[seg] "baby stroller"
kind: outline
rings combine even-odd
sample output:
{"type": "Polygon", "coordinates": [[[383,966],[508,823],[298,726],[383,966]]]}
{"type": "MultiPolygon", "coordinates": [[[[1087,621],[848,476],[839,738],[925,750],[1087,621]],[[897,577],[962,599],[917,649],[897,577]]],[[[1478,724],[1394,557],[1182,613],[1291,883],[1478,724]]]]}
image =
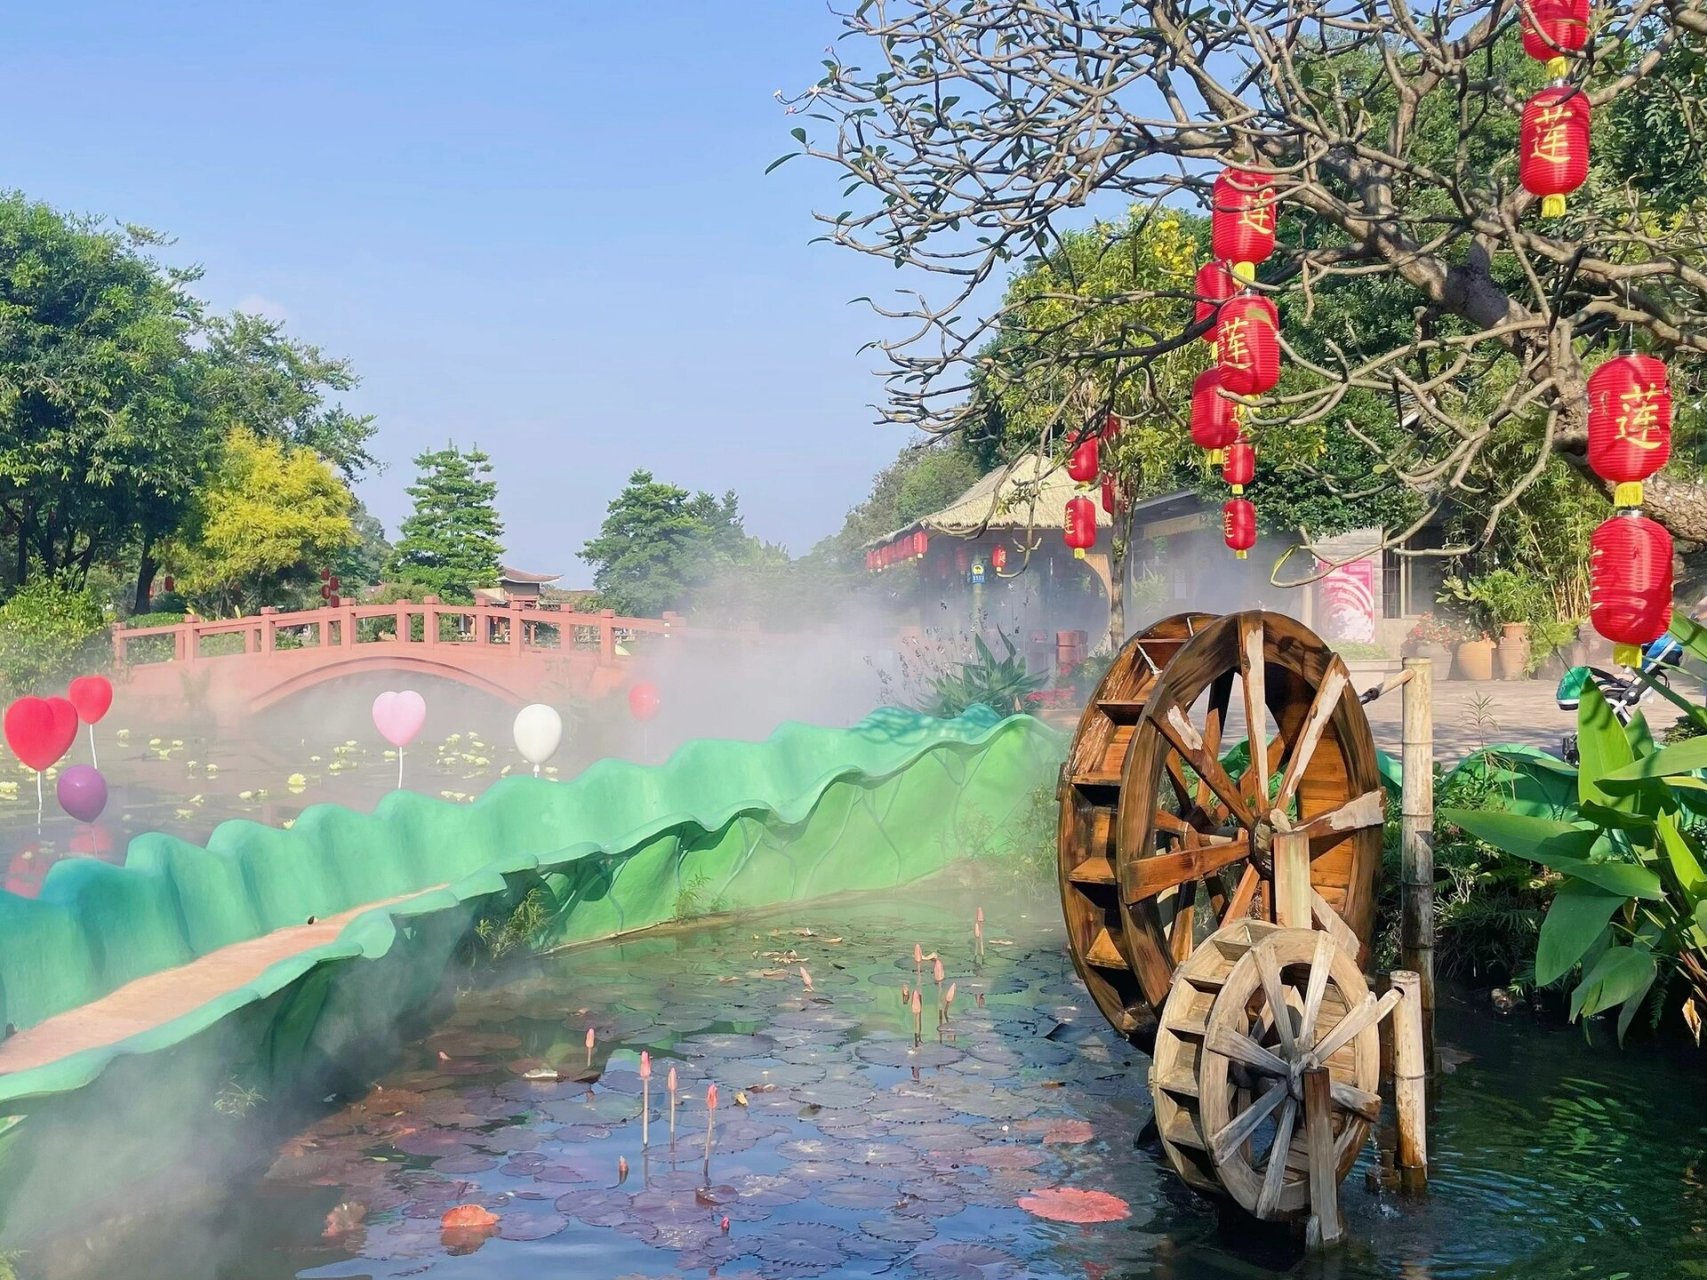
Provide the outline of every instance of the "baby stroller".
{"type": "MultiPolygon", "coordinates": [[[[1624,678],[1596,667],[1578,666],[1567,670],[1556,688],[1557,706],[1575,716],[1579,707],[1582,694],[1591,681],[1597,686],[1621,725],[1627,724],[1638,705],[1651,691],[1650,684],[1634,676],[1624,678]]],[[[1669,633],[1650,643],[1643,651],[1640,671],[1653,684],[1670,687],[1667,669],[1680,667],[1684,654],[1683,644],[1669,633]]],[[[1563,736],[1561,744],[1564,759],[1573,766],[1580,763],[1577,733],[1563,736]]]]}

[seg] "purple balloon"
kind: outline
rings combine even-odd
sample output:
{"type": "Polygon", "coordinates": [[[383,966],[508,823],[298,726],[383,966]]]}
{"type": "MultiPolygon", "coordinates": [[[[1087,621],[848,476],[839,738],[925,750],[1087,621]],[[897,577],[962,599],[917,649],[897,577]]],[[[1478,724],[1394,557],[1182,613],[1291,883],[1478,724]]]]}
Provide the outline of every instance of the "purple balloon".
{"type": "Polygon", "coordinates": [[[108,793],[107,783],[102,774],[92,766],[78,764],[69,767],[60,773],[57,782],[57,796],[62,809],[73,818],[81,822],[92,823],[101,815],[107,803],[108,793]]]}

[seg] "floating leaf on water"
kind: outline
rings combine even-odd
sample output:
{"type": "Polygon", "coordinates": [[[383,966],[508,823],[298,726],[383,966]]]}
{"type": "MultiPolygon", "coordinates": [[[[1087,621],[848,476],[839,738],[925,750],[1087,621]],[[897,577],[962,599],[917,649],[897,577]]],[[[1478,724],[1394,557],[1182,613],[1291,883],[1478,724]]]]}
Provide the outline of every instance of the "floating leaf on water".
{"type": "Polygon", "coordinates": [[[497,1167],[498,1161],[495,1157],[471,1154],[449,1156],[436,1160],[432,1166],[435,1171],[443,1174],[462,1176],[488,1171],[497,1167]]]}
{"type": "Polygon", "coordinates": [[[1083,1224],[1117,1221],[1129,1217],[1130,1209],[1126,1201],[1105,1192],[1066,1187],[1036,1189],[1018,1200],[1019,1207],[1039,1217],[1052,1221],[1083,1224]]]}
{"type": "Polygon", "coordinates": [[[447,1230],[458,1229],[476,1229],[496,1227],[500,1221],[499,1216],[477,1204],[464,1204],[453,1207],[442,1214],[440,1221],[441,1229],[447,1230]]]}
{"type": "Polygon", "coordinates": [[[345,1236],[358,1229],[366,1218],[367,1210],[364,1204],[346,1201],[335,1206],[327,1215],[322,1237],[329,1240],[345,1236]]]}
{"type": "Polygon", "coordinates": [[[936,1227],[927,1221],[901,1217],[888,1217],[865,1220],[859,1224],[862,1232],[878,1240],[896,1244],[917,1245],[933,1239],[937,1233],[936,1227]]]}
{"type": "Polygon", "coordinates": [[[1076,1119],[1063,1119],[1052,1122],[1044,1132],[1043,1141],[1047,1144],[1077,1144],[1091,1141],[1094,1136],[1094,1130],[1088,1122],[1076,1119]]]}

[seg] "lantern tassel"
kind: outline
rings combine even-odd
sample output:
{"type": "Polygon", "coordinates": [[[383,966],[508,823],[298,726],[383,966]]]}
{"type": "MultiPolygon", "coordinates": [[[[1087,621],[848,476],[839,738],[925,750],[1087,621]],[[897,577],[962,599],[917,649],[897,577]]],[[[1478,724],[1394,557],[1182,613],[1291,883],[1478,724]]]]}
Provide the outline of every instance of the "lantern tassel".
{"type": "Polygon", "coordinates": [[[1246,284],[1254,283],[1256,276],[1256,263],[1248,262],[1235,262],[1232,266],[1232,274],[1236,280],[1246,284]]]}
{"type": "Polygon", "coordinates": [[[1641,506],[1644,496],[1644,484],[1640,481],[1618,483],[1615,487],[1613,498],[1614,506],[1618,508],[1632,508],[1641,506]]]}
{"type": "Polygon", "coordinates": [[[1074,558],[1077,559],[1082,560],[1086,558],[1086,552],[1084,548],[1074,548],[1074,558]]]}
{"type": "Polygon", "coordinates": [[[1231,492],[1235,495],[1242,495],[1245,491],[1243,485],[1231,485],[1231,492]]]}
{"type": "Polygon", "coordinates": [[[1614,645],[1613,656],[1615,665],[1634,670],[1640,666],[1642,655],[1642,649],[1641,645],[1620,643],[1614,645]]]}
{"type": "Polygon", "coordinates": [[[1568,60],[1563,56],[1558,56],[1548,60],[1545,65],[1545,70],[1548,77],[1552,79],[1563,79],[1568,73],[1568,60]]]}
{"type": "Polygon", "coordinates": [[[1541,217],[1546,218],[1554,218],[1563,216],[1566,211],[1566,197],[1562,194],[1546,195],[1542,200],[1541,217]]]}
{"type": "Polygon", "coordinates": [[[1243,550],[1238,550],[1234,552],[1236,560],[1247,560],[1247,552],[1243,550]]]}

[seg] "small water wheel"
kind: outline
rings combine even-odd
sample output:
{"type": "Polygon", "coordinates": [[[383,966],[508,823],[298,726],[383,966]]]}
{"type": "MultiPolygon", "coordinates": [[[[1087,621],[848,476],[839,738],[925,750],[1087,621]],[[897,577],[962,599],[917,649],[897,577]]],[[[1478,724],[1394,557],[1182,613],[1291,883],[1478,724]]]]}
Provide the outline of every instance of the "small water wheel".
{"type": "Polygon", "coordinates": [[[1224,616],[1179,614],[1132,638],[1116,657],[1082,718],[1061,776],[1059,874],[1070,952],[1098,1007],[1116,1028],[1152,1054],[1156,1117],[1171,1162],[1189,1184],[1207,1193],[1229,1196],[1260,1218],[1296,1216],[1317,1196],[1345,1176],[1379,1108],[1377,1022],[1391,1005],[1371,998],[1361,974],[1373,925],[1386,799],[1369,728],[1342,661],[1311,631],[1283,615],[1254,611],[1224,616]],[[1276,885],[1276,851],[1284,844],[1292,871],[1276,885]],[[1306,1086],[1322,1095],[1307,1106],[1306,1086]]]}

